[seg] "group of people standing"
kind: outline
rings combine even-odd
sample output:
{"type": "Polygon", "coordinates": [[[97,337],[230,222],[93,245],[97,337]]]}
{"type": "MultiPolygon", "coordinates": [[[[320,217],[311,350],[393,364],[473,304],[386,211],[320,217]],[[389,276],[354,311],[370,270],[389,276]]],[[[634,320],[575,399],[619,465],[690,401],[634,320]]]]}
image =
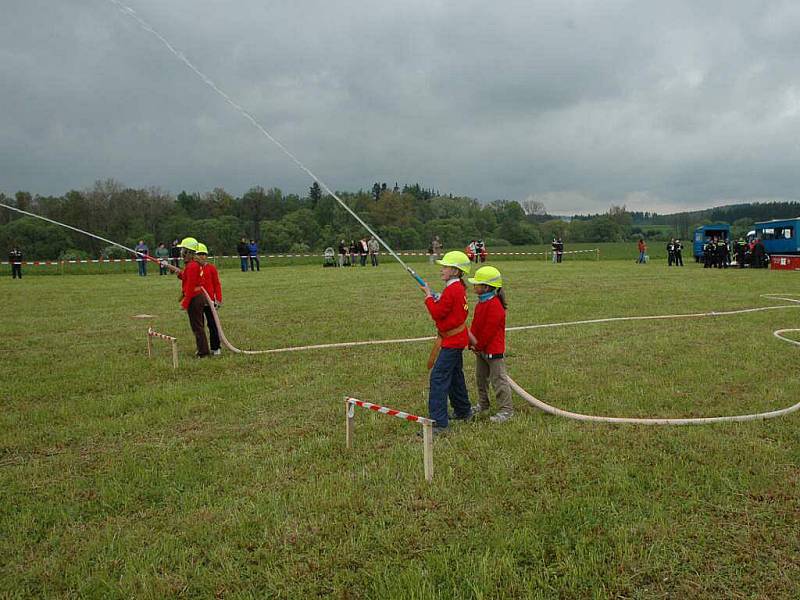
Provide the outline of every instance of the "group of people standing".
{"type": "Polygon", "coordinates": [[[731,262],[731,255],[729,246],[725,239],[714,236],[707,241],[703,247],[703,262],[704,268],[728,268],[731,262]]]}
{"type": "Polygon", "coordinates": [[[248,261],[249,263],[249,269],[251,272],[260,270],[259,248],[258,244],[253,238],[248,241],[246,237],[242,237],[237,245],[237,253],[240,259],[240,267],[242,272],[248,272],[248,261]]]}
{"type": "Polygon", "coordinates": [[[371,265],[376,268],[379,264],[379,258],[380,244],[374,236],[368,239],[362,237],[359,241],[351,240],[349,246],[345,240],[341,240],[338,246],[338,267],[355,266],[360,263],[362,267],[366,266],[367,257],[369,257],[371,265]]]}
{"type": "Polygon", "coordinates": [[[134,249],[137,254],[136,259],[138,267],[138,275],[143,277],[147,275],[147,269],[148,257],[153,256],[158,259],[160,275],[167,275],[170,265],[176,268],[179,266],[181,251],[179,244],[179,240],[175,239],[168,249],[166,243],[162,242],[158,244],[154,254],[150,255],[150,250],[144,240],[139,240],[134,249]]]}
{"type": "Polygon", "coordinates": [[[749,243],[742,238],[734,243],[734,254],[736,258],[737,265],[741,268],[748,266],[752,268],[766,268],[769,263],[769,257],[763,242],[759,239],[752,239],[749,243]]]}
{"type": "Polygon", "coordinates": [[[684,266],[682,256],[683,244],[677,239],[673,238],[667,243],[666,247],[668,256],[668,266],[684,266]]]}
{"type": "Polygon", "coordinates": [[[552,263],[561,263],[563,258],[564,248],[564,244],[561,237],[557,237],[553,239],[551,244],[552,252],[552,263]]]}

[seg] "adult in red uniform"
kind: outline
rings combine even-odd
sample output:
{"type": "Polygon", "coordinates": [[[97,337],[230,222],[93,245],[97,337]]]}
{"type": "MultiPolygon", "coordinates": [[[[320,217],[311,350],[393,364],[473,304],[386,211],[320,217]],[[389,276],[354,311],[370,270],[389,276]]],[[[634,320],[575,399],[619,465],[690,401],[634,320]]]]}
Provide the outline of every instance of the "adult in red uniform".
{"type": "Polygon", "coordinates": [[[436,261],[441,267],[441,277],[446,285],[441,295],[437,299],[426,285],[423,289],[426,294],[425,304],[436,325],[438,333],[428,366],[432,369],[430,374],[429,409],[430,418],[436,421],[434,433],[440,433],[446,430],[449,424],[447,401],[448,396],[454,411],[454,420],[469,420],[472,414],[463,372],[463,351],[468,345],[468,335],[466,327],[468,308],[465,286],[461,278],[470,271],[470,259],[461,251],[451,251],[444,255],[442,259],[436,261]]]}
{"type": "MultiPolygon", "coordinates": [[[[201,285],[208,294],[215,308],[218,308],[222,303],[222,290],[218,272],[214,264],[207,262],[208,252],[205,244],[199,243],[196,252],[196,260],[201,266],[201,285]]],[[[204,313],[209,332],[210,349],[212,355],[220,355],[221,353],[219,332],[214,317],[211,306],[206,302],[204,313]]]]}

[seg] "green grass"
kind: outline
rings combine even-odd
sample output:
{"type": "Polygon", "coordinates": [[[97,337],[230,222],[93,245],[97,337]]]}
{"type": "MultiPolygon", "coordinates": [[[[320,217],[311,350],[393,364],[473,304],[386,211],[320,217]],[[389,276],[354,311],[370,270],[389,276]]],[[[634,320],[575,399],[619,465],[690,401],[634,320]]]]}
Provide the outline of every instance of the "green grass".
{"type": "MultiPolygon", "coordinates": [[[[6,308],[0,320],[5,342],[0,349],[0,597],[161,598],[165,597],[532,598],[797,598],[800,592],[800,415],[764,422],[676,428],[584,424],[546,416],[515,399],[517,417],[501,427],[480,418],[435,441],[435,481],[423,481],[421,444],[412,425],[379,414],[357,412],[354,450],[345,450],[343,396],[348,395],[425,415],[428,344],[366,347],[196,361],[186,315],[177,309],[175,278],[124,276],[30,277],[21,282],[0,278],[6,308]],[[148,361],[144,333],[148,325],[179,337],[181,369],[172,371],[166,343],[148,361]],[[151,322],[131,318],[141,312],[157,316],[151,322]]],[[[577,326],[508,333],[509,373],[535,396],[569,410],[620,416],[711,416],[776,409],[798,401],[798,348],[772,338],[773,329],[800,327],[800,308],[722,317],[577,326]]],[[[240,347],[258,349],[339,341],[426,336],[433,330],[411,279],[388,261],[379,268],[337,270],[303,265],[244,274],[232,268],[222,271],[226,301],[221,313],[229,338],[240,347]]],[[[712,311],[767,305],[759,293],[800,293],[797,273],[742,270],[669,269],[660,264],[636,265],[626,261],[568,261],[558,267],[537,259],[495,262],[507,278],[510,326],[616,316],[712,311]]],[[[467,378],[473,395],[474,360],[466,356],[467,378]]],[[[420,274],[435,282],[435,269],[420,261],[420,274]]]]}

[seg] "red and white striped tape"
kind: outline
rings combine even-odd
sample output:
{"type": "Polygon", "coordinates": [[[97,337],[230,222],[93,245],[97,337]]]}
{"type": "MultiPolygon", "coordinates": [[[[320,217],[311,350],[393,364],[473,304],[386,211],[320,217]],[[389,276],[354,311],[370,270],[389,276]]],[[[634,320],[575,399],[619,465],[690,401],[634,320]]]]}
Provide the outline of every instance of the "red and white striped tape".
{"type": "MultiPolygon", "coordinates": [[[[46,266],[64,264],[88,264],[138,262],[145,259],[139,258],[126,258],[124,259],[86,259],[64,260],[24,261],[18,264],[33,266],[46,266]]],[[[321,254],[273,254],[271,255],[258,255],[261,259],[274,258],[321,258],[325,256],[321,254]]],[[[551,250],[543,252],[493,252],[490,256],[522,256],[545,255],[552,254],[551,250]]],[[[431,256],[426,252],[398,252],[398,256],[431,256]]],[[[597,253],[600,249],[590,249],[588,250],[582,250],[566,251],[561,254],[597,253]]],[[[250,258],[236,255],[211,255],[210,258],[214,259],[225,258],[250,258]]],[[[1,261],[0,265],[8,265],[12,263],[7,261],[1,261]]],[[[380,256],[389,256],[385,253],[379,253],[380,256]]],[[[162,259],[168,262],[176,259],[162,259]]]]}
{"type": "Polygon", "coordinates": [[[151,337],[156,337],[170,341],[176,341],[178,338],[170,336],[155,331],[151,328],[148,328],[147,335],[151,337]]]}
{"type": "Polygon", "coordinates": [[[386,407],[356,399],[348,396],[345,400],[348,404],[365,408],[373,411],[382,413],[409,421],[417,422],[421,424],[427,423],[432,425],[436,424],[434,420],[429,419],[386,407]]]}

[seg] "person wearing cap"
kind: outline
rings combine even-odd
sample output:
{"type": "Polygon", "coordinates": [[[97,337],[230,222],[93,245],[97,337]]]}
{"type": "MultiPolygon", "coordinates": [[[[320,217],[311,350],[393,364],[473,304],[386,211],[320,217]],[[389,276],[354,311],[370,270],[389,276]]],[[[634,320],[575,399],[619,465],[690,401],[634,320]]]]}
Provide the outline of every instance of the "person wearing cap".
{"type": "Polygon", "coordinates": [[[9,253],[9,262],[11,266],[12,279],[22,278],[22,270],[23,252],[15,245],[13,245],[9,253]]]}
{"type": "Polygon", "coordinates": [[[201,268],[200,263],[194,259],[199,242],[194,238],[189,237],[183,239],[179,245],[182,250],[182,254],[185,264],[184,268],[178,275],[182,282],[181,308],[187,312],[192,331],[195,337],[197,351],[195,356],[202,357],[209,356],[210,352],[204,324],[204,310],[207,305],[206,296],[202,293],[201,268]]]}
{"type": "MultiPolygon", "coordinates": [[[[222,303],[222,291],[218,271],[215,265],[208,262],[208,250],[206,245],[198,242],[195,254],[196,261],[201,265],[201,286],[208,294],[212,302],[215,309],[220,307],[222,303]]],[[[221,355],[220,337],[213,311],[211,306],[207,301],[204,310],[204,314],[209,333],[210,350],[212,355],[221,355]]]]}
{"type": "Polygon", "coordinates": [[[674,243],[674,258],[676,266],[683,266],[682,254],[683,246],[679,239],[676,239],[674,243]]]}
{"type": "Polygon", "coordinates": [[[430,418],[436,421],[434,432],[439,433],[447,430],[449,423],[447,400],[448,396],[453,407],[455,420],[468,420],[473,416],[463,373],[463,351],[469,344],[466,322],[468,315],[468,306],[465,286],[461,278],[470,271],[470,261],[464,252],[452,251],[445,254],[442,259],[435,262],[441,266],[441,278],[445,283],[445,287],[441,295],[436,299],[427,285],[421,286],[426,295],[425,304],[436,325],[438,333],[428,363],[430,374],[430,387],[428,404],[430,418]]]}
{"type": "Polygon", "coordinates": [[[490,266],[484,266],[477,270],[474,277],[468,279],[478,297],[473,320],[469,330],[470,347],[476,355],[476,381],[479,399],[478,404],[471,408],[474,415],[490,409],[489,392],[489,383],[494,390],[499,411],[489,419],[496,423],[505,422],[513,416],[513,409],[511,389],[507,378],[504,360],[505,346],[506,304],[502,276],[497,268],[490,266]]]}

